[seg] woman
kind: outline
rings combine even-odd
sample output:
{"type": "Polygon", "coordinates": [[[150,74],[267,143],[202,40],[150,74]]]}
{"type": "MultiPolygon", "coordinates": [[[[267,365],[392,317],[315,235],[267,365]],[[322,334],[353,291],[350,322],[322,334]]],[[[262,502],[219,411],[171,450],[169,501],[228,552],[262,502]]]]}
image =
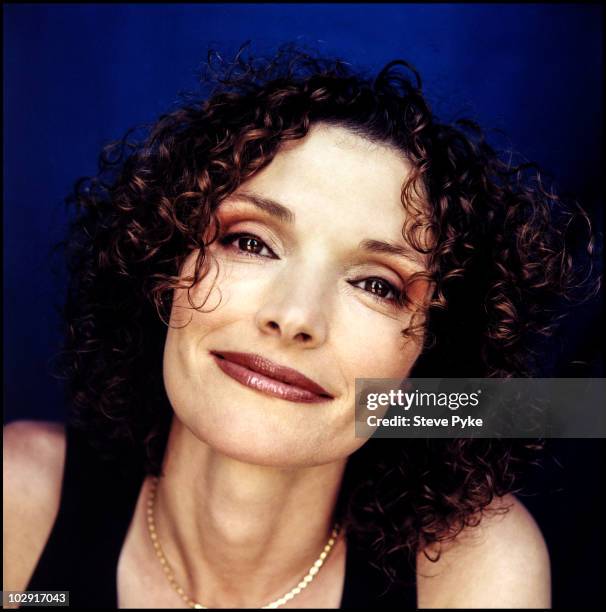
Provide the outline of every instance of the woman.
{"type": "Polygon", "coordinates": [[[391,62],[372,80],[355,74],[345,65],[284,48],[267,64],[239,57],[215,78],[217,85],[206,100],[193,100],[160,118],[140,145],[125,140],[102,158],[100,176],[78,183],[73,198],[79,209],[67,245],[72,280],[65,313],[68,325],[65,355],[71,411],[69,427],[19,422],[5,428],[5,589],[69,589],[71,605],[123,607],[415,607],[549,607],[550,577],[548,551],[537,525],[514,494],[516,472],[533,451],[533,444],[485,440],[362,440],[353,434],[355,378],[526,376],[534,372],[533,341],[553,328],[555,299],[577,297],[579,278],[565,245],[564,224],[587,218],[525,175],[524,168],[503,164],[471,121],[450,127],[435,120],[422,94],[419,76],[404,61],[391,62]]]}

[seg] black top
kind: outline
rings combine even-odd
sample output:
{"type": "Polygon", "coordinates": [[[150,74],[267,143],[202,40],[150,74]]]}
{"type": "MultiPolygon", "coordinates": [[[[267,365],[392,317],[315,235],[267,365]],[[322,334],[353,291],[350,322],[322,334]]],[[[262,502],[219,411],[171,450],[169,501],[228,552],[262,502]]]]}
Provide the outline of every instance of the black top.
{"type": "MultiPolygon", "coordinates": [[[[70,606],[117,609],[117,596],[116,579],[118,559],[135,509],[137,499],[145,475],[142,471],[124,466],[117,467],[100,461],[81,433],[70,426],[66,426],[66,454],[59,511],[48,540],[26,590],[60,590],[69,591],[70,606]]],[[[344,586],[340,608],[387,608],[416,609],[416,587],[413,569],[402,568],[408,574],[402,577],[407,586],[403,587],[389,586],[381,572],[369,564],[363,553],[348,542],[344,586]]]]}

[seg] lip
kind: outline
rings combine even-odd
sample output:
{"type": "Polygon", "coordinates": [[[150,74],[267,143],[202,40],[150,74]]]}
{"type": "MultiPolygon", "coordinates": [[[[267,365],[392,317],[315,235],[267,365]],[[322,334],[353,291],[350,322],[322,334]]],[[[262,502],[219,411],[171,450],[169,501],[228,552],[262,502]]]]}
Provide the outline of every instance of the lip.
{"type": "Polygon", "coordinates": [[[333,399],[332,395],[322,387],[296,370],[277,364],[259,355],[248,353],[225,351],[210,351],[221,370],[239,382],[247,386],[285,400],[310,403],[315,402],[324,402],[333,399]]]}

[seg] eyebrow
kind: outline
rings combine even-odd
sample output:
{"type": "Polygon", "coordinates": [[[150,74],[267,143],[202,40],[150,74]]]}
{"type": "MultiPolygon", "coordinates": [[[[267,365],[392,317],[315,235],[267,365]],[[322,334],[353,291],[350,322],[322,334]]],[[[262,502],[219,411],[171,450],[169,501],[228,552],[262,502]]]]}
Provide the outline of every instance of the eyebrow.
{"type": "MultiPolygon", "coordinates": [[[[262,210],[269,215],[276,218],[282,222],[289,224],[294,224],[296,216],[294,212],[279,202],[270,198],[251,192],[239,192],[233,195],[236,198],[247,202],[262,210]]],[[[394,256],[405,259],[408,262],[414,262],[424,267],[424,262],[421,256],[414,249],[385,241],[370,239],[364,239],[358,244],[358,249],[371,253],[385,254],[394,256]]]]}
{"type": "Polygon", "coordinates": [[[358,248],[367,252],[391,255],[411,261],[424,267],[424,262],[420,254],[412,248],[406,247],[388,242],[370,239],[365,239],[359,243],[358,248]]]}
{"type": "Polygon", "coordinates": [[[282,204],[273,199],[250,192],[241,192],[234,194],[234,197],[247,202],[262,210],[271,216],[275,217],[285,223],[294,224],[295,220],[295,214],[289,209],[282,204]]]}

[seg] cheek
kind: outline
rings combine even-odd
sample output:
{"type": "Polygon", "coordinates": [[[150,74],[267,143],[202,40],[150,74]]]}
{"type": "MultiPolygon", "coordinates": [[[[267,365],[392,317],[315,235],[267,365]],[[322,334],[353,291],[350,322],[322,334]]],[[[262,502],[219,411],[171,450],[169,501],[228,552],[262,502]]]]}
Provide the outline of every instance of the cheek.
{"type": "MultiPolygon", "coordinates": [[[[254,293],[259,291],[260,281],[253,273],[246,274],[246,266],[238,267],[226,265],[223,261],[218,261],[213,257],[209,257],[200,282],[191,289],[174,289],[170,322],[164,352],[165,378],[175,381],[188,379],[190,383],[196,382],[192,373],[196,368],[205,345],[212,345],[213,334],[233,325],[251,320],[251,304],[258,303],[254,293]]],[[[194,272],[195,255],[191,255],[186,261],[181,271],[181,278],[188,284],[194,272]]]]}
{"type": "Polygon", "coordinates": [[[343,310],[342,316],[337,317],[338,325],[334,330],[335,348],[338,352],[338,360],[342,366],[344,379],[352,383],[357,378],[397,378],[406,376],[421,352],[420,341],[401,337],[401,332],[410,323],[410,315],[405,313],[393,318],[382,314],[363,305],[356,304],[343,310]]]}
{"type": "MultiPolygon", "coordinates": [[[[174,290],[171,314],[171,325],[181,326],[191,321],[196,325],[213,326],[214,320],[226,316],[226,305],[232,310],[236,304],[244,304],[249,300],[241,299],[249,294],[252,287],[251,278],[244,275],[236,268],[218,260],[209,253],[204,265],[200,281],[191,289],[178,289],[174,290]]],[[[196,255],[191,255],[186,261],[180,273],[185,282],[189,283],[194,273],[196,255]]]]}

